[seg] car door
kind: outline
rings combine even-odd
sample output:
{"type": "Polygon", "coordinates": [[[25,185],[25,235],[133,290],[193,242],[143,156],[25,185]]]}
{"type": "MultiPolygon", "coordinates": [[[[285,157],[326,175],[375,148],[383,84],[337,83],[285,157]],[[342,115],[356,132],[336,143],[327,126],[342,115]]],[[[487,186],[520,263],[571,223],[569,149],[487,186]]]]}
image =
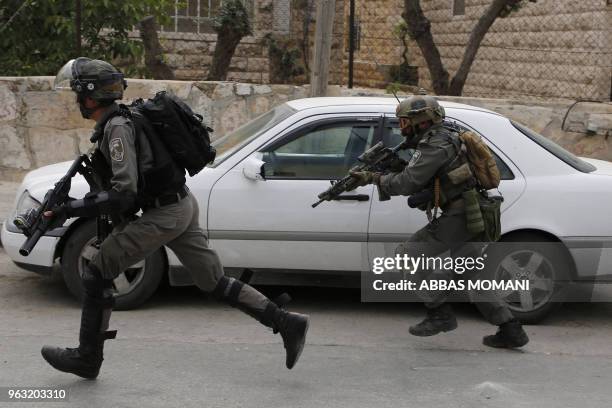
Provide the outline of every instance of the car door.
{"type": "MultiPolygon", "coordinates": [[[[398,243],[406,240],[414,233],[427,224],[428,220],[425,213],[417,209],[410,209],[407,204],[407,197],[397,196],[388,201],[381,202],[377,198],[373,199],[369,224],[368,249],[371,266],[374,258],[393,256],[398,243]]],[[[485,137],[486,141],[495,157],[500,170],[501,180],[499,191],[503,196],[502,212],[518,199],[524,190],[525,186],[525,181],[521,174],[505,155],[501,152],[485,137]]],[[[382,139],[386,146],[395,146],[403,140],[397,119],[387,117],[382,128],[382,139]]],[[[467,129],[475,130],[459,120],[449,115],[448,119],[467,129]]],[[[411,151],[402,151],[403,159],[410,159],[411,151]]]]}
{"type": "Polygon", "coordinates": [[[311,207],[318,195],[330,186],[330,181],[342,178],[356,161],[358,156],[371,146],[377,132],[380,118],[372,115],[329,116],[310,118],[296,127],[291,128],[248,156],[220,179],[212,189],[209,205],[209,235],[227,267],[313,271],[360,271],[368,265],[366,244],[369,213],[373,186],[365,186],[343,195],[340,200],[324,202],[315,208],[311,207]],[[245,177],[245,169],[256,160],[263,161],[263,180],[255,180],[245,177]]]}

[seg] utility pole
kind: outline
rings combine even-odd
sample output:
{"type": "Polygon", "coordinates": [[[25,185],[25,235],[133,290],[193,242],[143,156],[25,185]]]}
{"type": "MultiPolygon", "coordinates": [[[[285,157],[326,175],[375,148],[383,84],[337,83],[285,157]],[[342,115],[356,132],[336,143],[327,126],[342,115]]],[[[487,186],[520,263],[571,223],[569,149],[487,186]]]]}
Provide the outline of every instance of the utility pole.
{"type": "Polygon", "coordinates": [[[349,89],[353,88],[354,70],[354,62],[355,40],[356,31],[355,28],[355,0],[350,0],[349,25],[349,45],[348,80],[348,87],[349,89]]]}
{"type": "Polygon", "coordinates": [[[331,48],[335,10],[335,0],[319,0],[317,3],[317,10],[315,40],[315,47],[314,51],[311,75],[311,97],[321,96],[325,96],[327,90],[330,62],[331,48]]]}

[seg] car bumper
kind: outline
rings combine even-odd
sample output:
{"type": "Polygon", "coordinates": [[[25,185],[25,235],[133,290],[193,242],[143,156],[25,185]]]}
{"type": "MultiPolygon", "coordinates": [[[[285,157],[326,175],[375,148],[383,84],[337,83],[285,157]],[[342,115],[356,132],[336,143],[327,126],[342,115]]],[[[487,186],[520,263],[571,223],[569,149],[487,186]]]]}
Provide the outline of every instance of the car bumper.
{"type": "Polygon", "coordinates": [[[4,249],[11,260],[25,269],[31,270],[36,272],[40,272],[53,266],[54,262],[55,249],[60,237],[43,236],[39,241],[34,249],[29,256],[25,257],[19,253],[19,248],[22,246],[26,239],[25,235],[6,230],[6,224],[3,222],[1,230],[1,239],[4,249]]]}

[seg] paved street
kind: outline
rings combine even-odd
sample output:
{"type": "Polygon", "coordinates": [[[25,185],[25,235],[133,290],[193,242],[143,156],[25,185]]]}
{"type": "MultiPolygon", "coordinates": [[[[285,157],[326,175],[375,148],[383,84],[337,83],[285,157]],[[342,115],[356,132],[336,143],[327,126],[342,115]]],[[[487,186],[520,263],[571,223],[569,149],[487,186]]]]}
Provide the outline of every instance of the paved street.
{"type": "MultiPolygon", "coordinates": [[[[35,275],[14,266],[0,248],[0,386],[62,386],[70,389],[70,402],[65,406],[88,407],[358,407],[598,407],[609,406],[612,394],[609,384],[612,355],[612,306],[607,304],[573,304],[564,307],[544,324],[526,328],[533,341],[522,351],[500,351],[488,349],[480,344],[480,338],[495,329],[483,322],[470,305],[458,305],[460,327],[454,332],[427,339],[411,337],[406,328],[422,315],[419,305],[385,304],[360,304],[358,290],[309,289],[291,290],[297,299],[291,308],[309,313],[313,319],[307,345],[301,360],[293,371],[284,368],[284,352],[279,338],[248,317],[228,307],[217,304],[192,288],[165,288],[140,310],[114,313],[111,327],[118,329],[118,339],[108,343],[105,363],[98,381],[88,381],[54,371],[42,360],[39,350],[43,344],[76,345],[80,305],[71,298],[60,279],[35,275]]],[[[20,403],[19,407],[43,405],[20,403]]]]}

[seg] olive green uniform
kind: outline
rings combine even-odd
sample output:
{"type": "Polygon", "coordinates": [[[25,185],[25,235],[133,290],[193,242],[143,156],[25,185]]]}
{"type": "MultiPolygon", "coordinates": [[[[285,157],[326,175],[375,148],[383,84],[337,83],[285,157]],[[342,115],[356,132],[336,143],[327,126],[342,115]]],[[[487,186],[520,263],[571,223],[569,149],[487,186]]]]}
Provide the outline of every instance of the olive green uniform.
{"type": "MultiPolygon", "coordinates": [[[[439,124],[430,127],[420,139],[411,160],[402,172],[382,175],[379,182],[380,189],[391,195],[411,195],[432,187],[435,176],[441,179],[442,212],[440,216],[418,231],[407,241],[398,246],[396,253],[401,255],[406,254],[413,257],[419,257],[423,255],[427,257],[440,255],[450,250],[452,256],[480,256],[482,236],[468,233],[464,204],[460,193],[466,189],[466,185],[453,185],[445,175],[464,163],[462,155],[458,155],[457,135],[439,124]]],[[[506,305],[498,299],[487,297],[487,301],[482,301],[483,294],[471,294],[472,298],[485,317],[493,324],[499,325],[514,318],[506,305]]],[[[433,271],[417,271],[413,276],[421,280],[426,279],[451,280],[456,276],[454,271],[437,270],[433,271]]],[[[444,303],[447,293],[439,291],[430,291],[422,295],[427,308],[434,308],[444,303]]]]}

